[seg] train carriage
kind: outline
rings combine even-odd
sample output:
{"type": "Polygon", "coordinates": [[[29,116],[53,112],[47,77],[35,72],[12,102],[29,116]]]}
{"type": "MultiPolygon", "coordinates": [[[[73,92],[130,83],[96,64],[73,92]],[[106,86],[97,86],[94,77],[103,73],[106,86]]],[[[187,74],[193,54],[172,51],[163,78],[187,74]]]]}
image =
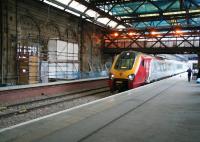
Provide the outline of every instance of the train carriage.
{"type": "Polygon", "coordinates": [[[163,59],[148,55],[139,52],[131,51],[124,51],[116,57],[111,68],[109,76],[109,84],[111,92],[115,91],[116,90],[125,90],[134,88],[142,85],[146,83],[150,83],[150,82],[164,78],[182,72],[186,71],[187,68],[184,63],[180,62],[181,61],[163,60],[163,59]]]}

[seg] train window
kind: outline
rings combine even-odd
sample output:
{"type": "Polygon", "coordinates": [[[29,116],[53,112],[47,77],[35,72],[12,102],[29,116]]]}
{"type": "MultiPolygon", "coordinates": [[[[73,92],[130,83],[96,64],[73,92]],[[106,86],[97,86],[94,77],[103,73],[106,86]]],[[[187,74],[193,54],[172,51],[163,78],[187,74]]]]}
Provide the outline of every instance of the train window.
{"type": "Polygon", "coordinates": [[[119,69],[124,70],[131,69],[133,66],[135,60],[135,56],[136,56],[134,52],[123,52],[118,58],[115,65],[115,69],[119,69]]]}

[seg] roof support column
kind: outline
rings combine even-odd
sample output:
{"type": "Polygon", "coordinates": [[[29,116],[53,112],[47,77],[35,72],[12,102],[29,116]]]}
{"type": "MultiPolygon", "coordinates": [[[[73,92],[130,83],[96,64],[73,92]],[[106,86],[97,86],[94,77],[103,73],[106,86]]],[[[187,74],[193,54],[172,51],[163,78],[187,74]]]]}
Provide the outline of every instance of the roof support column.
{"type": "MultiPolygon", "coordinates": [[[[84,28],[83,25],[84,23],[82,22],[84,22],[82,18],[80,21],[79,27],[80,35],[80,51],[79,49],[80,53],[79,51],[80,65],[80,72],[84,71],[83,70],[83,50],[84,42],[83,37],[84,39],[83,35],[84,37],[83,32],[84,28]]],[[[80,77],[82,77],[81,75],[80,77]]]]}

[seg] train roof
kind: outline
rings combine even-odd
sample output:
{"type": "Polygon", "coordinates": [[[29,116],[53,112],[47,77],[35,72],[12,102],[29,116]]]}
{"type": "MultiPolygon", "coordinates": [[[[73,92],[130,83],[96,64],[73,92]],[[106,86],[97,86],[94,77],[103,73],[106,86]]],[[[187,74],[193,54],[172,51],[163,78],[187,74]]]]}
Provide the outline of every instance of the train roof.
{"type": "Polygon", "coordinates": [[[141,52],[130,50],[126,51],[122,51],[120,54],[126,53],[130,53],[130,52],[134,53],[138,55],[140,55],[151,58],[157,58],[157,57],[147,54],[141,52]]]}

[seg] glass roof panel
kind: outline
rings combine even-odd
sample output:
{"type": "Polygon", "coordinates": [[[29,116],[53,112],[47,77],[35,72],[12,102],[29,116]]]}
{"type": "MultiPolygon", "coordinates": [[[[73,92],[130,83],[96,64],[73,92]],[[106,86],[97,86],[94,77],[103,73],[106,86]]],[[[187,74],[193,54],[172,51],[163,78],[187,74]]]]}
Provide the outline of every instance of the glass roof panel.
{"type": "Polygon", "coordinates": [[[190,24],[193,25],[198,25],[196,26],[200,25],[200,17],[196,18],[193,18],[189,20],[190,24]]]}
{"type": "MultiPolygon", "coordinates": [[[[129,0],[110,0],[112,1],[106,0],[107,1],[99,0],[83,0],[86,2],[90,3],[91,1],[100,3],[94,8],[99,8],[104,11],[111,15],[116,16],[115,19],[119,20],[124,19],[127,25],[130,24],[134,27],[146,28],[148,26],[157,27],[168,26],[172,26],[178,24],[185,26],[189,25],[193,25],[198,26],[200,23],[200,18],[198,18],[200,14],[200,10],[199,8],[200,4],[200,0],[184,0],[182,4],[180,0],[135,0],[137,1],[129,0]],[[184,16],[185,17],[189,17],[189,19],[185,20],[184,16]],[[127,21],[126,18],[130,18],[127,21]],[[130,22],[134,20],[136,22],[130,22]]],[[[64,8],[70,8],[65,10],[66,11],[73,14],[77,16],[84,12],[83,16],[90,21],[97,23],[107,24],[111,27],[115,27],[119,28],[123,25],[117,26],[115,20],[108,16],[109,18],[105,18],[105,15],[100,15],[92,8],[86,11],[87,7],[83,5],[75,0],[71,1],[72,0],[44,0],[43,2],[58,8],[64,10],[64,8]],[[66,4],[70,7],[65,7],[66,4]],[[110,18],[113,20],[110,22],[110,18]],[[93,21],[96,20],[96,22],[93,21]]],[[[117,22],[121,24],[121,22],[117,22]]]]}
{"type": "Polygon", "coordinates": [[[87,12],[86,10],[86,14],[90,16],[91,17],[95,17],[95,18],[99,17],[99,14],[96,12],[92,10],[88,10],[87,12]]]}
{"type": "Polygon", "coordinates": [[[142,1],[140,2],[135,2],[123,4],[119,4],[117,5],[111,10],[114,15],[124,15],[136,13],[140,14],[151,13],[159,12],[161,10],[165,11],[178,10],[180,9],[180,5],[179,1],[165,0],[167,1],[162,0],[164,1],[153,1],[153,4],[147,1],[148,2],[143,3],[142,1]]]}
{"type": "Polygon", "coordinates": [[[169,26],[169,23],[165,21],[160,22],[162,21],[153,21],[151,22],[135,22],[133,23],[133,27],[141,28],[152,27],[165,26],[169,26]]]}
{"type": "Polygon", "coordinates": [[[55,0],[63,4],[68,5],[68,3],[72,0],[55,0]]]}
{"type": "Polygon", "coordinates": [[[126,27],[122,25],[120,25],[116,27],[118,28],[116,29],[125,29],[126,27]]]}
{"type": "Polygon", "coordinates": [[[105,18],[98,18],[97,21],[102,23],[106,25],[110,20],[111,19],[105,18]]]}
{"type": "Polygon", "coordinates": [[[109,26],[113,28],[116,27],[117,23],[113,21],[110,21],[108,24],[109,26]]]}
{"type": "MultiPolygon", "coordinates": [[[[165,21],[151,21],[149,22],[136,22],[132,23],[133,27],[138,28],[154,27],[156,28],[157,27],[164,27],[172,25],[170,23],[174,21],[167,21],[169,22],[165,21]]],[[[200,18],[193,18],[189,20],[189,24],[193,26],[199,26],[200,24],[200,18]]],[[[177,19],[175,23],[172,24],[175,25],[179,25],[186,26],[188,25],[188,21],[185,19],[177,19]]]]}
{"type": "Polygon", "coordinates": [[[76,9],[77,10],[83,12],[87,9],[87,7],[75,1],[73,1],[69,6],[76,9]]]}
{"type": "Polygon", "coordinates": [[[46,0],[44,0],[44,2],[57,8],[64,10],[64,7],[60,6],[58,6],[58,5],[53,3],[46,0]]]}
{"type": "Polygon", "coordinates": [[[142,5],[137,9],[137,13],[143,13],[156,12],[158,11],[158,8],[157,8],[153,5],[149,3],[145,3],[147,4],[142,5]]]}

